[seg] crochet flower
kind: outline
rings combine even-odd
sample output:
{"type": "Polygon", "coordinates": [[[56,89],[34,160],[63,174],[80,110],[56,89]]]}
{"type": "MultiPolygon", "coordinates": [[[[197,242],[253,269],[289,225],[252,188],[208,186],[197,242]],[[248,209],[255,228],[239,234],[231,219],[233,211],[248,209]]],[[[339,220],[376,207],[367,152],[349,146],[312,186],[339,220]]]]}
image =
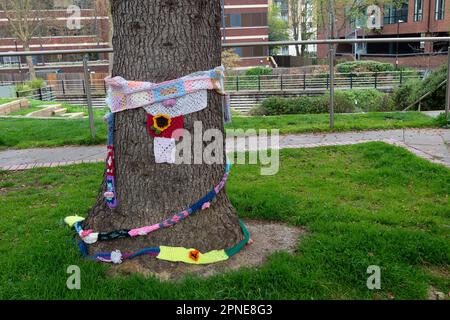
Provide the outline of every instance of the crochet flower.
{"type": "Polygon", "coordinates": [[[163,114],[157,114],[157,115],[153,117],[153,128],[158,134],[169,128],[171,124],[172,119],[167,115],[163,114]]]}
{"type": "Polygon", "coordinates": [[[189,258],[195,261],[198,261],[199,260],[199,256],[200,252],[197,250],[192,250],[190,251],[189,252],[189,258]]]}
{"type": "Polygon", "coordinates": [[[113,264],[118,264],[122,263],[122,255],[120,251],[121,250],[116,250],[111,252],[111,262],[115,263],[113,264]]]}

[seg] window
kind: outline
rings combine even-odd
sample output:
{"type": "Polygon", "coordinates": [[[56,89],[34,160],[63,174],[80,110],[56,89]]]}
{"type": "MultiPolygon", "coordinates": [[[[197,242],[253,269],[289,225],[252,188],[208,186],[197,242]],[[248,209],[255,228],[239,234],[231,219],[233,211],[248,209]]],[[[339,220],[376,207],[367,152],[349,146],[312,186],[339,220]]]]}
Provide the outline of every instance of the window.
{"type": "Polygon", "coordinates": [[[435,20],[442,20],[444,19],[445,1],[446,0],[436,0],[435,20]]]}
{"type": "Polygon", "coordinates": [[[254,57],[267,56],[268,54],[268,48],[266,47],[256,46],[254,47],[240,47],[234,48],[234,52],[237,54],[241,57],[254,57]]]}
{"type": "Polygon", "coordinates": [[[414,0],[414,13],[413,18],[414,22],[421,21],[422,21],[423,17],[423,0],[414,0]]]}
{"type": "MultiPolygon", "coordinates": [[[[401,20],[404,22],[407,22],[408,16],[408,3],[404,3],[397,7],[392,6],[394,5],[388,4],[384,6],[384,24],[394,24],[401,20]]],[[[440,0],[435,0],[438,1],[440,0]]]]}
{"type": "Polygon", "coordinates": [[[242,14],[229,14],[225,15],[225,21],[226,27],[250,27],[267,26],[268,22],[267,13],[244,13],[242,14]]]}
{"type": "Polygon", "coordinates": [[[225,18],[226,27],[241,27],[241,14],[227,14],[226,13],[225,18]]]}

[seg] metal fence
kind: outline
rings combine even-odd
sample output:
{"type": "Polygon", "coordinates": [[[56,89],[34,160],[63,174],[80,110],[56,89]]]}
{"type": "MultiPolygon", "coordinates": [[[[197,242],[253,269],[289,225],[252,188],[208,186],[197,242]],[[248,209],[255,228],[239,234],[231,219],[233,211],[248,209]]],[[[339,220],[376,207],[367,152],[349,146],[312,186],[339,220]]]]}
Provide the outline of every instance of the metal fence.
{"type": "MultiPolygon", "coordinates": [[[[337,83],[339,83],[339,75],[335,75],[335,44],[342,44],[369,43],[389,43],[412,42],[437,42],[442,41],[450,43],[450,37],[408,37],[402,38],[399,37],[395,38],[387,38],[331,39],[325,39],[301,41],[248,42],[238,43],[226,43],[221,46],[225,48],[246,47],[262,46],[266,47],[298,45],[328,45],[329,69],[329,73],[327,77],[329,95],[330,99],[329,103],[330,123],[331,129],[334,125],[334,91],[337,83]]],[[[12,52],[6,52],[0,53],[0,57],[25,56],[33,56],[55,54],[59,54],[84,53],[83,65],[85,78],[85,83],[90,83],[88,71],[88,53],[113,53],[113,48],[101,48],[99,49],[89,49],[81,50],[77,49],[65,50],[32,51],[12,52]]],[[[89,118],[91,125],[91,134],[95,136],[95,130],[93,126],[91,86],[86,86],[86,96],[88,104],[89,118]]],[[[449,93],[450,95],[450,81],[447,81],[446,90],[445,114],[447,122],[449,122],[450,104],[449,93]]],[[[447,79],[450,78],[450,53],[448,56],[448,68],[447,79]]],[[[350,85],[353,86],[353,78],[350,78],[350,85]]],[[[280,81],[279,86],[285,85],[285,82],[280,81]]],[[[297,78],[300,87],[302,82],[297,78]]],[[[378,77],[374,85],[378,83],[378,77]]]]}
{"type": "MultiPolygon", "coordinates": [[[[329,73],[306,73],[300,74],[260,75],[255,76],[237,75],[227,75],[224,82],[226,91],[231,92],[249,91],[253,92],[257,91],[297,91],[320,92],[329,90],[330,86],[330,78],[329,73]]],[[[372,88],[389,91],[396,87],[401,85],[410,79],[423,79],[424,71],[411,71],[372,72],[344,73],[335,73],[335,89],[356,89],[372,88]]],[[[85,96],[88,85],[93,95],[106,95],[106,85],[103,79],[91,79],[87,84],[82,76],[78,79],[61,79],[47,80],[47,86],[41,90],[45,93],[43,94],[37,90],[32,93],[42,101],[42,96],[48,96],[47,92],[51,92],[53,97],[78,96],[85,96]]],[[[24,83],[24,81],[0,81],[0,85],[19,85],[24,83]]]]}
{"type": "MultiPolygon", "coordinates": [[[[269,75],[241,76],[243,75],[229,76],[225,77],[225,89],[232,92],[245,91],[307,91],[318,92],[330,90],[330,74],[326,73],[304,74],[291,74],[269,75]]],[[[389,91],[401,85],[410,79],[423,79],[424,71],[404,71],[381,72],[336,73],[335,72],[334,85],[336,89],[372,88],[389,91]]]]}

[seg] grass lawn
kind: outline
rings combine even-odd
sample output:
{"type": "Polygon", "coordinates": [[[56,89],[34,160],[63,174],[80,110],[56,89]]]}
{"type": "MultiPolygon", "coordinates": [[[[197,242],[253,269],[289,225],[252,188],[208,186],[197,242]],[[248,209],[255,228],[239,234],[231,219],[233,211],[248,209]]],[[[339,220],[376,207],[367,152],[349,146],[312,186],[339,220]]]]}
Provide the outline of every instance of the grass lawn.
{"type": "Polygon", "coordinates": [[[329,126],[329,114],[308,114],[290,115],[270,116],[240,117],[234,117],[232,122],[227,128],[234,129],[240,128],[245,129],[253,128],[256,129],[279,129],[281,134],[315,132],[346,131],[353,131],[387,129],[437,127],[436,120],[419,112],[373,112],[375,113],[357,114],[339,114],[335,115],[335,125],[333,131],[329,126]]]}
{"type": "MultiPolygon", "coordinates": [[[[68,145],[81,145],[106,143],[106,125],[102,119],[106,109],[95,109],[95,125],[97,132],[97,136],[94,140],[90,137],[88,119],[66,120],[11,119],[0,118],[0,148],[16,148],[49,147],[68,145]]],[[[347,131],[356,130],[437,127],[436,120],[417,112],[411,112],[403,113],[392,113],[344,114],[336,115],[334,131],[347,131]]],[[[292,115],[257,117],[234,116],[232,123],[227,125],[226,129],[279,129],[281,134],[315,132],[330,132],[328,114],[317,114],[315,115],[292,115]]],[[[69,107],[69,112],[77,112],[81,108],[69,107]]],[[[87,112],[86,108],[81,110],[87,112]]]]}
{"type": "Polygon", "coordinates": [[[421,160],[404,149],[377,142],[359,145],[306,149],[287,149],[280,152],[281,164],[279,173],[273,176],[260,176],[258,165],[234,165],[226,190],[241,217],[283,221],[292,225],[307,226],[308,233],[299,244],[297,253],[293,255],[283,252],[273,253],[265,265],[257,269],[246,269],[202,280],[192,276],[179,283],[169,283],[136,275],[128,277],[109,278],[104,274],[109,266],[99,263],[83,261],[73,243],[74,232],[65,227],[62,220],[66,215],[77,213],[83,216],[95,201],[103,170],[104,164],[88,164],[56,168],[38,169],[22,172],[0,172],[0,299],[316,299],[425,299],[430,285],[447,295],[450,285],[450,243],[449,239],[450,215],[450,169],[421,160]],[[381,290],[370,291],[366,288],[367,268],[371,265],[381,266],[381,290]],[[81,269],[81,290],[67,290],[66,285],[67,275],[66,270],[69,265],[78,265],[81,269]]]}

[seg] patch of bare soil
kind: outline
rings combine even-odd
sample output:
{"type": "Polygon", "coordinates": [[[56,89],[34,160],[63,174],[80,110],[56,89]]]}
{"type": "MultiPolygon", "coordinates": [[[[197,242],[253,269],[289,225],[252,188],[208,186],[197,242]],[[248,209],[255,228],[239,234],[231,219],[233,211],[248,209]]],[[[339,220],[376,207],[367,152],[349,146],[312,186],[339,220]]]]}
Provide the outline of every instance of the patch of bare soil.
{"type": "Polygon", "coordinates": [[[257,267],[262,265],[270,254],[277,251],[286,251],[290,253],[294,253],[298,245],[300,239],[306,232],[305,228],[294,227],[283,223],[258,220],[246,220],[244,222],[250,233],[253,243],[248,245],[236,255],[225,261],[207,265],[194,265],[182,263],[174,263],[146,257],[139,257],[119,265],[112,266],[108,271],[109,276],[121,276],[135,273],[139,273],[147,277],[152,275],[162,280],[177,280],[182,279],[184,275],[191,273],[199,276],[206,277],[239,269],[243,267],[257,267]]]}

